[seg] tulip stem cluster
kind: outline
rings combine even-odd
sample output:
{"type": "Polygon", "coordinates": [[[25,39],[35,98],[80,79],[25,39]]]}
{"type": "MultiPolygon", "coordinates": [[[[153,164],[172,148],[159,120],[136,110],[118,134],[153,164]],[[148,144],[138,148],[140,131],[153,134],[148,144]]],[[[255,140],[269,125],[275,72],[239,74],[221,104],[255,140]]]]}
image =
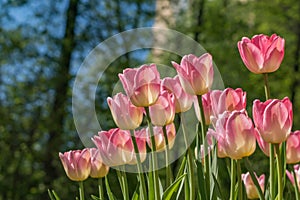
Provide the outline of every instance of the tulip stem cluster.
{"type": "Polygon", "coordinates": [[[102,178],[99,178],[98,181],[98,186],[99,194],[99,198],[100,200],[104,200],[104,195],[103,186],[103,182],[102,178]]]}

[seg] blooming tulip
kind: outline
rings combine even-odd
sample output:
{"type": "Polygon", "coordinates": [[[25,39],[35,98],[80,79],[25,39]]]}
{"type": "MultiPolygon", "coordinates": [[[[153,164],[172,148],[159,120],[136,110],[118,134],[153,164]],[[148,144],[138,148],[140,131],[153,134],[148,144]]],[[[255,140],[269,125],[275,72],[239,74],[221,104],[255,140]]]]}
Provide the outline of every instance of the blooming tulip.
{"type": "Polygon", "coordinates": [[[269,157],[270,153],[270,144],[264,141],[263,139],[256,128],[255,129],[255,136],[258,144],[260,148],[263,152],[265,155],[269,157]]]}
{"type": "MultiPolygon", "coordinates": [[[[126,130],[122,130],[118,128],[115,128],[108,131],[102,131],[97,134],[99,135],[94,136],[92,139],[94,143],[98,149],[104,164],[108,166],[117,166],[127,164],[136,164],[136,157],[131,137],[130,132],[126,130]]],[[[136,133],[135,134],[137,143],[142,163],[145,159],[146,153],[146,143],[145,139],[141,137],[136,133]]]]}
{"type": "MultiPolygon", "coordinates": [[[[296,177],[298,189],[300,189],[300,165],[298,164],[296,165],[294,165],[294,170],[296,177]]],[[[288,177],[292,184],[292,185],[296,185],[295,184],[294,178],[292,173],[291,173],[287,170],[286,169],[286,173],[288,177]]]]}
{"type": "Polygon", "coordinates": [[[288,136],[286,143],[286,161],[288,164],[292,164],[297,163],[300,161],[300,130],[293,132],[288,136]]]}
{"type": "Polygon", "coordinates": [[[88,178],[89,174],[90,174],[91,166],[90,160],[91,160],[90,156],[90,152],[89,149],[84,149],[82,150],[73,150],[63,153],[59,153],[59,156],[62,163],[65,171],[68,177],[73,181],[82,181],[88,178]]]}
{"type": "Polygon", "coordinates": [[[155,104],[151,105],[149,108],[150,115],[152,124],[156,126],[163,126],[172,123],[174,119],[175,115],[175,100],[174,95],[165,90],[166,91],[162,91],[155,104]]]}
{"type": "Polygon", "coordinates": [[[140,107],[137,107],[132,104],[127,96],[121,93],[116,94],[113,98],[109,97],[107,99],[108,104],[110,108],[113,118],[115,122],[120,129],[127,130],[133,130],[140,126],[142,122],[143,118],[143,114],[144,108],[140,107]]]}
{"type": "Polygon", "coordinates": [[[254,122],[261,136],[266,142],[271,143],[281,143],[285,141],[291,131],[292,123],[293,119],[292,104],[286,96],[283,100],[273,99],[268,100],[265,102],[260,102],[259,100],[255,100],[253,104],[253,116],[254,122]]]}
{"type": "Polygon", "coordinates": [[[160,92],[160,76],[155,64],[149,65],[143,65],[138,68],[128,68],[123,71],[123,74],[119,74],[119,77],[122,83],[124,89],[127,95],[130,99],[133,104],[138,107],[147,107],[155,103],[157,99],[160,92]]]}
{"type": "Polygon", "coordinates": [[[248,69],[252,72],[256,74],[266,73],[270,73],[276,71],[279,67],[283,59],[284,55],[284,48],[285,40],[274,33],[271,37],[262,34],[253,36],[251,40],[247,37],[243,37],[241,41],[238,42],[238,49],[241,57],[244,63],[248,69]]]}
{"type": "MultiPolygon", "coordinates": [[[[245,186],[248,199],[255,199],[259,198],[259,195],[255,185],[248,171],[246,174],[242,174],[241,176],[245,186]]],[[[260,186],[261,190],[264,192],[265,179],[265,175],[263,174],[258,178],[256,177],[260,186]]]]}
{"type": "Polygon", "coordinates": [[[90,148],[91,160],[91,167],[90,176],[93,178],[100,178],[104,177],[108,174],[109,168],[109,167],[104,164],[102,160],[101,156],[98,149],[96,148],[90,148]]]}
{"type": "Polygon", "coordinates": [[[199,57],[199,58],[192,54],[186,55],[182,58],[180,65],[174,62],[172,62],[173,65],[177,71],[182,86],[185,91],[186,92],[193,95],[202,95],[208,92],[212,86],[214,73],[213,66],[212,58],[210,54],[206,53],[199,57]]]}
{"type": "MultiPolygon", "coordinates": [[[[163,128],[163,127],[158,126],[154,126],[153,129],[156,148],[156,151],[159,152],[164,151],[166,147],[166,142],[164,137],[163,128]]],[[[166,126],[167,137],[168,139],[169,148],[170,150],[173,146],[175,141],[176,131],[175,126],[173,123],[166,126]]],[[[150,138],[151,136],[149,132],[149,128],[146,128],[147,136],[148,134],[147,141],[148,145],[151,149],[152,147],[151,138],[150,138]]]]}
{"type": "Polygon", "coordinates": [[[256,145],[255,134],[255,130],[252,121],[248,116],[245,110],[240,111],[226,112],[220,115],[216,122],[215,130],[209,129],[209,133],[215,137],[222,152],[222,157],[229,157],[233,159],[240,159],[244,157],[249,156],[255,151],[256,145]]]}
{"type": "MultiPolygon", "coordinates": [[[[209,92],[203,95],[202,96],[202,103],[204,114],[205,119],[205,123],[206,125],[210,125],[211,121],[210,116],[211,118],[212,113],[212,109],[210,96],[211,92],[209,92]]],[[[196,114],[197,117],[199,121],[201,121],[200,118],[200,110],[198,100],[196,99],[194,103],[194,107],[196,114]]]]}
{"type": "Polygon", "coordinates": [[[174,94],[175,98],[175,111],[176,113],[185,112],[190,109],[193,103],[193,101],[195,97],[195,95],[191,95],[185,92],[182,87],[180,83],[179,76],[177,75],[173,78],[167,77],[162,80],[161,87],[162,89],[160,90],[168,90],[174,94]]]}

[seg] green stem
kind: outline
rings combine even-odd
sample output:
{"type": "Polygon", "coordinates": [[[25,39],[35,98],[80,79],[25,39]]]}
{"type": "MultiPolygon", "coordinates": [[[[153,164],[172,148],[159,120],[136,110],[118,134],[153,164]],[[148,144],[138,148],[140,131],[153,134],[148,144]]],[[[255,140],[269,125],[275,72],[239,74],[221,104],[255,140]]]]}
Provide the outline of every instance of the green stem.
{"type": "Polygon", "coordinates": [[[269,160],[270,170],[269,168],[270,174],[270,200],[276,199],[275,198],[275,184],[274,173],[275,169],[274,162],[275,154],[274,149],[274,145],[270,143],[270,153],[269,160]]]}
{"type": "Polygon", "coordinates": [[[83,181],[79,181],[78,184],[79,182],[79,192],[80,200],[84,200],[84,190],[83,181]]]}
{"type": "Polygon", "coordinates": [[[264,86],[265,92],[266,100],[270,99],[270,88],[268,82],[268,74],[266,73],[263,74],[264,78],[264,86]]]}
{"type": "Polygon", "coordinates": [[[171,184],[173,180],[172,172],[169,164],[170,160],[169,159],[169,143],[168,139],[166,126],[163,126],[163,130],[165,142],[166,148],[165,152],[166,166],[166,188],[168,188],[171,184]]]}
{"type": "Polygon", "coordinates": [[[130,130],[133,144],[135,153],[136,155],[137,162],[138,174],[140,182],[142,189],[141,195],[141,199],[145,199],[146,200],[147,196],[147,192],[145,182],[144,174],[142,173],[142,169],[140,156],[138,147],[135,136],[134,135],[134,131],[132,130],[130,130]]]}
{"type": "Polygon", "coordinates": [[[242,191],[243,193],[242,187],[243,187],[242,183],[241,174],[241,169],[240,160],[236,160],[237,168],[237,172],[238,188],[238,199],[243,199],[243,195],[242,191]]]}
{"type": "Polygon", "coordinates": [[[236,181],[236,163],[234,159],[231,159],[231,178],[230,193],[230,200],[234,200],[235,187],[236,181]]]}
{"type": "Polygon", "coordinates": [[[124,199],[124,200],[128,200],[130,199],[129,196],[128,187],[126,174],[122,169],[120,170],[116,170],[117,172],[117,174],[121,187],[124,199]]]}
{"type": "Polygon", "coordinates": [[[294,186],[293,184],[295,192],[296,200],[299,200],[299,191],[297,178],[296,174],[294,170],[294,166],[293,165],[292,175],[293,173],[294,182],[294,186]]]}
{"type": "Polygon", "coordinates": [[[277,177],[278,183],[278,192],[277,199],[283,199],[283,182],[282,177],[283,179],[282,174],[282,163],[281,156],[279,148],[279,144],[274,144],[276,149],[276,151],[277,157],[276,155],[277,161],[277,173],[278,179],[277,177]]]}
{"type": "MultiPolygon", "coordinates": [[[[206,190],[207,197],[209,200],[210,190],[210,166],[209,161],[208,144],[206,138],[207,127],[205,123],[205,118],[204,111],[202,103],[202,96],[200,95],[198,95],[198,103],[200,108],[201,120],[201,134],[202,142],[204,150],[204,172],[205,176],[206,190]]],[[[199,152],[201,148],[199,144],[199,148],[197,145],[197,150],[199,150],[199,152]]]]}
{"type": "Polygon", "coordinates": [[[248,158],[247,156],[244,160],[245,160],[245,163],[246,167],[248,170],[250,174],[251,178],[255,185],[259,195],[260,200],[265,200],[264,195],[262,191],[256,176],[255,177],[254,171],[252,167],[248,158]]]}
{"type": "Polygon", "coordinates": [[[160,198],[159,186],[159,182],[157,170],[157,162],[156,151],[156,147],[154,135],[153,128],[151,121],[150,115],[149,112],[149,107],[145,107],[147,122],[150,133],[151,144],[152,148],[151,146],[152,165],[153,174],[154,192],[154,194],[155,200],[159,200],[160,198]]]}
{"type": "Polygon", "coordinates": [[[100,200],[104,200],[103,184],[102,178],[98,178],[98,183],[99,197],[100,200]]]}
{"type": "Polygon", "coordinates": [[[185,186],[189,186],[190,187],[185,187],[185,199],[188,200],[194,200],[195,198],[195,183],[194,170],[193,159],[193,155],[192,150],[188,142],[185,128],[185,124],[184,117],[180,118],[181,122],[185,145],[187,149],[187,151],[185,155],[188,159],[187,160],[187,165],[188,177],[189,178],[185,179],[185,186]]]}

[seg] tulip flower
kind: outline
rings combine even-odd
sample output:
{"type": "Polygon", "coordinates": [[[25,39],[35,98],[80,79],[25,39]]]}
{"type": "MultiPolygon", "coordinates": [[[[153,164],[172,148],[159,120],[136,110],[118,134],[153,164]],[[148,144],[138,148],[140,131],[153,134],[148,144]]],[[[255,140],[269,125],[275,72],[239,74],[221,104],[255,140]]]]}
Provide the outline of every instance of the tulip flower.
{"type": "MultiPolygon", "coordinates": [[[[210,94],[212,93],[210,92],[207,93],[203,95],[202,96],[202,103],[204,114],[205,119],[205,123],[206,125],[210,125],[211,121],[212,110],[210,94]]],[[[194,103],[194,107],[196,115],[199,121],[201,121],[200,118],[200,110],[198,100],[196,99],[194,103]]]]}
{"type": "Polygon", "coordinates": [[[286,162],[289,164],[294,164],[299,162],[300,160],[300,131],[298,130],[294,132],[291,132],[287,139],[286,144],[286,162]]]}
{"type": "MultiPolygon", "coordinates": [[[[166,144],[163,131],[163,127],[159,126],[154,126],[153,129],[156,148],[157,153],[158,152],[161,152],[165,150],[166,146],[166,144]]],[[[173,123],[166,126],[169,148],[170,150],[173,146],[175,141],[176,131],[175,126],[173,123]]],[[[145,130],[148,136],[147,138],[147,142],[149,147],[152,148],[151,139],[150,140],[151,134],[150,136],[149,128],[146,128],[145,130]]]]}
{"type": "Polygon", "coordinates": [[[137,107],[133,105],[127,96],[121,93],[117,93],[113,98],[109,97],[107,98],[107,102],[109,106],[114,120],[117,125],[120,129],[127,130],[133,130],[140,126],[141,122],[142,124],[144,108],[140,107],[137,107]]]}
{"type": "MultiPolygon", "coordinates": [[[[242,174],[241,176],[245,186],[248,199],[258,199],[259,197],[259,195],[254,183],[248,171],[246,174],[242,174]]],[[[265,179],[265,175],[263,174],[258,178],[256,176],[261,189],[263,193],[264,191],[265,179]]]]}
{"type": "Polygon", "coordinates": [[[63,153],[59,153],[59,156],[62,163],[65,171],[68,177],[73,181],[83,181],[88,178],[91,168],[91,158],[89,149],[85,149],[81,150],[73,150],[63,153]]]}
{"type": "Polygon", "coordinates": [[[238,49],[241,57],[244,63],[249,70],[255,74],[270,73],[275,71],[279,68],[284,56],[284,48],[285,40],[274,33],[271,37],[262,34],[253,36],[251,40],[247,37],[243,37],[241,41],[238,42],[238,49]]]}
{"type": "Polygon", "coordinates": [[[119,77],[122,83],[124,89],[127,95],[130,99],[133,104],[138,107],[147,107],[155,103],[159,95],[160,91],[160,75],[158,71],[155,64],[149,65],[143,65],[138,68],[128,68],[123,71],[123,74],[119,74],[119,77]]]}
{"type": "Polygon", "coordinates": [[[186,93],[188,93],[192,95],[202,95],[208,92],[212,86],[214,73],[213,66],[212,57],[210,54],[206,53],[199,57],[199,58],[192,54],[186,55],[182,58],[180,65],[175,62],[171,62],[177,71],[180,81],[181,84],[186,93]]]}
{"type": "Polygon", "coordinates": [[[175,100],[174,95],[170,93],[166,90],[165,90],[163,91],[162,91],[155,104],[151,105],[149,108],[150,116],[152,124],[156,126],[163,126],[172,123],[175,117],[175,100]]]}
{"type": "Polygon", "coordinates": [[[286,96],[283,100],[274,99],[270,99],[265,102],[260,102],[259,100],[255,100],[253,104],[253,116],[254,122],[261,136],[266,142],[275,144],[284,142],[287,138],[291,131],[292,123],[293,119],[292,104],[286,96]]]}
{"type": "Polygon", "coordinates": [[[193,103],[193,101],[195,97],[195,95],[191,95],[185,92],[182,87],[180,83],[179,76],[177,75],[173,78],[167,77],[162,80],[161,86],[161,90],[168,90],[175,95],[175,111],[176,113],[185,112],[190,109],[193,103]]]}
{"type": "MultiPolygon", "coordinates": [[[[300,165],[298,164],[296,165],[294,165],[294,170],[296,177],[298,189],[300,189],[300,165]]],[[[291,173],[287,170],[286,169],[286,174],[290,181],[291,181],[292,185],[296,185],[295,184],[294,178],[292,173],[291,173]]]]}
{"type": "Polygon", "coordinates": [[[108,174],[109,170],[109,167],[104,164],[101,157],[99,150],[100,149],[94,148],[90,148],[91,162],[91,167],[90,176],[93,178],[100,178],[104,177],[108,174]]]}
{"type": "Polygon", "coordinates": [[[221,151],[223,157],[229,157],[236,160],[245,157],[249,156],[254,153],[256,147],[255,132],[254,126],[251,119],[248,116],[245,110],[240,111],[226,112],[219,116],[219,117],[216,121],[215,130],[210,129],[209,134],[214,136],[218,142],[218,146],[221,151]]]}
{"type": "MultiPolygon", "coordinates": [[[[122,130],[118,128],[115,128],[108,131],[102,131],[92,138],[92,140],[99,150],[102,159],[104,164],[111,167],[114,166],[118,166],[126,164],[136,164],[136,157],[131,137],[130,132],[126,130],[122,130]]],[[[142,163],[146,157],[146,140],[136,133],[135,134],[135,135],[142,163]]]]}

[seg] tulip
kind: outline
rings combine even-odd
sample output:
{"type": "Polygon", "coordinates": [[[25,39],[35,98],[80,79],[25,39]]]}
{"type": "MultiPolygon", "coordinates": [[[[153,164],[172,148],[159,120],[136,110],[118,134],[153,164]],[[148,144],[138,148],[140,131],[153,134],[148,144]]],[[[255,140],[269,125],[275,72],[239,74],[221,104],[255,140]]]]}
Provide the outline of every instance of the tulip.
{"type": "Polygon", "coordinates": [[[210,130],[210,134],[214,136],[218,143],[218,147],[221,149],[222,157],[229,157],[233,159],[240,159],[244,157],[249,156],[254,153],[256,147],[255,132],[254,126],[251,119],[248,116],[245,110],[240,111],[226,112],[220,115],[216,122],[215,130],[210,130]]]}
{"type": "MultiPolygon", "coordinates": [[[[164,137],[163,128],[163,127],[158,126],[154,126],[153,129],[156,148],[157,153],[158,152],[161,152],[165,150],[166,146],[166,142],[164,137]]],[[[166,126],[169,148],[170,150],[173,146],[175,141],[176,131],[175,126],[173,123],[166,126]]],[[[149,128],[146,128],[145,130],[148,136],[147,139],[148,146],[152,149],[152,145],[150,137],[151,137],[149,130],[149,128]]]]}
{"type": "Polygon", "coordinates": [[[254,122],[261,136],[266,142],[275,144],[284,142],[287,138],[291,131],[292,123],[293,119],[292,104],[286,96],[283,100],[274,99],[270,99],[265,102],[260,102],[259,100],[255,100],[253,104],[253,116],[254,122]]]}
{"type": "Polygon", "coordinates": [[[186,55],[182,58],[180,65],[174,62],[172,62],[173,65],[177,71],[180,81],[181,84],[186,93],[188,93],[192,95],[202,95],[208,92],[212,86],[214,73],[213,66],[212,57],[210,54],[206,53],[199,57],[199,58],[192,54],[186,55]]]}
{"type": "Polygon", "coordinates": [[[161,86],[161,90],[168,90],[175,95],[175,112],[177,113],[184,112],[188,111],[191,107],[192,106],[195,95],[191,95],[185,92],[182,87],[180,83],[179,76],[177,75],[173,78],[167,77],[162,80],[161,86]]]}
{"type": "Polygon", "coordinates": [[[59,156],[62,163],[65,171],[68,177],[73,181],[83,181],[88,178],[91,168],[91,162],[90,153],[89,149],[84,149],[82,150],[73,150],[63,153],[59,153],[59,156]]]}
{"type": "Polygon", "coordinates": [[[299,162],[300,160],[300,132],[298,129],[297,131],[290,133],[290,134],[287,139],[286,144],[286,162],[289,164],[294,164],[299,162]]]}
{"type": "Polygon", "coordinates": [[[104,177],[108,174],[109,170],[109,167],[104,164],[101,157],[99,150],[96,148],[90,148],[91,162],[91,167],[90,176],[93,178],[100,178],[104,177]]]}
{"type": "Polygon", "coordinates": [[[133,68],[128,68],[123,71],[123,74],[119,74],[119,77],[122,83],[124,89],[127,95],[130,99],[133,104],[138,107],[147,107],[155,103],[159,95],[160,91],[160,76],[155,64],[149,65],[142,65],[141,67],[132,69],[133,68]]]}
{"type": "MultiPolygon", "coordinates": [[[[96,135],[92,138],[92,140],[99,150],[102,159],[104,164],[111,167],[114,166],[118,166],[126,164],[136,164],[136,157],[131,137],[130,132],[126,130],[122,130],[118,128],[115,128],[108,131],[101,131],[96,135]]],[[[146,157],[146,140],[136,133],[135,134],[135,135],[142,163],[146,157]]]]}
{"type": "Polygon", "coordinates": [[[285,40],[274,33],[271,37],[262,34],[253,36],[251,40],[247,37],[243,37],[241,41],[238,42],[238,49],[241,57],[244,63],[248,69],[252,72],[256,74],[269,73],[276,71],[279,67],[283,59],[284,55],[284,48],[285,40]]]}
{"type": "MultiPolygon", "coordinates": [[[[242,174],[241,176],[245,186],[248,199],[255,199],[259,198],[259,195],[254,183],[248,171],[246,174],[242,174]]],[[[263,193],[264,191],[265,179],[265,175],[263,174],[258,178],[256,177],[261,189],[263,193]]],[[[254,175],[256,176],[256,174],[254,175]]]]}
{"type": "Polygon", "coordinates": [[[152,124],[156,126],[163,126],[172,123],[175,117],[175,100],[174,95],[165,90],[166,91],[162,91],[155,104],[154,104],[149,107],[149,111],[152,124]]]}
{"type": "Polygon", "coordinates": [[[109,97],[107,98],[107,102],[109,106],[114,120],[117,125],[120,129],[127,130],[133,130],[140,126],[141,122],[142,124],[144,108],[140,107],[137,107],[133,105],[127,96],[121,93],[116,94],[113,98],[109,97]]]}
{"type": "MultiPolygon", "coordinates": [[[[205,119],[205,123],[206,125],[210,125],[211,121],[212,110],[210,94],[212,93],[210,92],[207,93],[203,95],[202,96],[202,103],[204,114],[205,119]]],[[[198,101],[196,98],[196,101],[194,103],[195,112],[197,117],[199,121],[201,121],[200,118],[200,110],[198,101]]]]}
{"type": "MultiPolygon", "coordinates": [[[[294,170],[296,177],[298,189],[300,189],[300,165],[298,164],[296,165],[294,165],[294,170]]],[[[292,173],[291,173],[287,170],[286,169],[286,174],[289,179],[291,182],[294,187],[295,185],[295,183],[294,178],[292,173]]]]}

